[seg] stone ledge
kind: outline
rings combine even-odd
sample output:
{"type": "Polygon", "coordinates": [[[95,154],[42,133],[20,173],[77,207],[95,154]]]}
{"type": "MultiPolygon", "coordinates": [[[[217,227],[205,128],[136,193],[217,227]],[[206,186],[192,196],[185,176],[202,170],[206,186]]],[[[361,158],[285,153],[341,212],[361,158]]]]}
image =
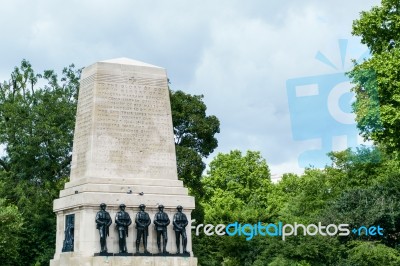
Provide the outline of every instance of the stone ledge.
{"type": "Polygon", "coordinates": [[[65,197],[54,200],[53,205],[53,210],[56,212],[68,209],[84,207],[93,207],[97,209],[100,203],[104,202],[110,207],[118,207],[122,202],[127,206],[138,206],[142,203],[149,207],[152,206],[156,206],[159,204],[163,204],[166,209],[176,209],[176,206],[181,205],[187,210],[193,210],[195,206],[194,197],[191,196],[179,195],[144,194],[143,196],[123,193],[87,192],[67,196],[65,197]]]}
{"type": "Polygon", "coordinates": [[[170,187],[155,185],[126,185],[104,184],[83,184],[61,190],[59,196],[60,198],[79,193],[90,192],[120,193],[127,194],[132,194],[139,195],[139,193],[148,194],[153,194],[184,195],[188,195],[188,189],[181,186],[170,187]]]}
{"type": "Polygon", "coordinates": [[[169,179],[155,179],[147,178],[149,179],[137,178],[112,178],[114,177],[107,178],[86,177],[73,181],[67,182],[65,185],[65,189],[71,188],[77,186],[87,184],[105,184],[128,185],[144,185],[151,186],[155,184],[159,186],[174,187],[183,187],[183,182],[176,178],[175,180],[169,179]]]}
{"type": "Polygon", "coordinates": [[[197,257],[189,257],[155,256],[110,256],[82,257],[71,252],[61,254],[59,259],[54,259],[50,261],[50,266],[110,266],[135,265],[158,266],[197,266],[197,257]]]}

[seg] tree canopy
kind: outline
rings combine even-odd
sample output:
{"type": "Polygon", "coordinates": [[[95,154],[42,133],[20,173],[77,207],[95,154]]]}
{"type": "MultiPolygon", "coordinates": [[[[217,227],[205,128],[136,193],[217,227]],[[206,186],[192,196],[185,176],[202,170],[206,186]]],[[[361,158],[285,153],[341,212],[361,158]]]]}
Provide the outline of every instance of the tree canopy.
{"type": "Polygon", "coordinates": [[[52,70],[47,70],[40,74],[36,74],[28,61],[23,60],[20,67],[15,67],[9,80],[0,84],[0,143],[4,148],[4,154],[0,160],[0,175],[2,184],[0,192],[0,196],[12,207],[18,208],[24,221],[22,229],[14,236],[21,239],[17,248],[19,261],[15,265],[23,265],[31,262],[46,265],[54,253],[55,241],[55,218],[52,212],[52,202],[58,195],[59,191],[69,176],[74,125],[75,121],[77,94],[79,84],[80,70],[71,65],[63,70],[61,78],[52,70]]]}
{"type": "Polygon", "coordinates": [[[220,133],[220,123],[216,116],[206,114],[206,106],[203,101],[203,95],[190,95],[178,90],[179,91],[170,91],[171,106],[176,150],[178,176],[190,190],[192,195],[199,196],[204,193],[200,182],[201,176],[205,168],[205,164],[202,160],[210,155],[219,144],[214,134],[220,133]]]}
{"type": "Polygon", "coordinates": [[[357,125],[364,137],[373,141],[378,144],[383,145],[391,152],[400,152],[400,139],[398,138],[400,127],[400,28],[400,5],[398,0],[382,0],[382,5],[373,8],[369,11],[365,11],[361,12],[360,18],[354,21],[353,26],[353,34],[361,37],[361,42],[367,45],[371,52],[370,58],[355,66],[349,75],[355,85],[354,90],[356,94],[356,100],[353,107],[356,114],[357,125]]]}
{"type": "Polygon", "coordinates": [[[348,149],[344,151],[330,153],[332,164],[322,169],[308,169],[301,175],[285,174],[279,183],[274,184],[269,181],[269,171],[265,161],[258,152],[248,151],[245,156],[238,151],[217,155],[210,164],[210,169],[203,179],[205,196],[200,203],[204,206],[205,216],[204,223],[216,225],[220,223],[227,225],[236,221],[242,224],[269,223],[277,224],[281,222],[287,224],[301,223],[306,225],[311,224],[349,224],[349,228],[364,226],[368,227],[380,225],[384,230],[384,236],[353,235],[343,236],[306,236],[300,235],[288,237],[284,242],[280,237],[255,235],[250,241],[246,241],[244,236],[206,236],[202,234],[193,238],[195,254],[199,256],[199,265],[341,265],[397,265],[400,257],[398,241],[400,234],[400,169],[398,160],[376,147],[370,148],[362,147],[354,151],[348,149]]]}
{"type": "Polygon", "coordinates": [[[6,204],[5,199],[0,199],[0,250],[2,251],[0,254],[0,260],[2,261],[2,265],[6,266],[10,266],[17,265],[19,261],[19,246],[21,243],[21,234],[23,226],[23,220],[22,216],[15,205],[6,204]]]}
{"type": "Polygon", "coordinates": [[[238,150],[234,150],[227,154],[219,153],[209,165],[210,169],[202,180],[205,192],[203,200],[205,208],[205,222],[231,222],[237,220],[246,220],[256,222],[262,218],[268,218],[266,210],[268,205],[267,201],[267,197],[271,184],[269,167],[259,152],[249,151],[244,155],[238,150]]]}

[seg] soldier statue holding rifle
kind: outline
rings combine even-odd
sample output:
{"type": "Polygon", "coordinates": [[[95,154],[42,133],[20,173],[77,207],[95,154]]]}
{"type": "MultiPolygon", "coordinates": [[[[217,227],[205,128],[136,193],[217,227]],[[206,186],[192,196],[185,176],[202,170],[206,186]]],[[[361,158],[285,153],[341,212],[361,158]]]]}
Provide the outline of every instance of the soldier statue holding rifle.
{"type": "Polygon", "coordinates": [[[128,237],[128,228],[131,223],[132,223],[131,219],[129,215],[125,210],[125,204],[121,204],[120,206],[120,210],[116,215],[115,222],[118,230],[119,242],[119,253],[127,253],[126,241],[126,237],[128,237]]]}
{"type": "Polygon", "coordinates": [[[100,210],[96,215],[95,221],[96,223],[96,227],[99,231],[100,239],[100,244],[101,248],[100,253],[107,253],[107,249],[106,240],[107,236],[109,236],[109,226],[111,225],[112,221],[112,220],[109,213],[105,210],[106,208],[106,204],[101,202],[100,206],[100,210]]]}

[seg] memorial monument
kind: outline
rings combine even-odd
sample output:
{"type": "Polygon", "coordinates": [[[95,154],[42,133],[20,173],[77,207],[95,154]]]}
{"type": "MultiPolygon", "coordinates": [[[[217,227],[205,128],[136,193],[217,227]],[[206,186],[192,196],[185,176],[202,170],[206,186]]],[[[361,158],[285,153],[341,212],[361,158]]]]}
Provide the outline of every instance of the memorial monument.
{"type": "MultiPolygon", "coordinates": [[[[159,256],[129,256],[136,248],[137,233],[134,226],[127,227],[126,256],[99,256],[99,251],[104,250],[95,221],[99,205],[104,202],[111,217],[115,217],[121,205],[126,205],[125,210],[132,218],[139,210],[139,205],[144,204],[150,217],[154,217],[160,205],[164,206],[164,212],[172,219],[176,206],[183,205],[188,221],[191,221],[191,212],[194,208],[194,198],[188,195],[188,191],[177,177],[176,158],[167,77],[165,69],[145,63],[125,58],[119,58],[95,63],[83,69],[81,77],[72,158],[70,180],[60,192],[60,197],[54,201],[54,211],[57,217],[56,252],[50,266],[81,265],[197,265],[197,261],[192,252],[191,232],[187,229],[187,251],[192,255],[188,257],[176,256],[175,234],[171,225],[167,227],[167,233],[170,237],[166,247],[170,254],[165,256],[158,254],[157,233],[152,223],[148,229],[147,249],[151,253],[159,256]],[[73,235],[72,247],[63,252],[63,244],[66,238],[66,231],[73,235]]],[[[118,228],[110,225],[106,254],[119,253],[120,241],[118,228]]]]}

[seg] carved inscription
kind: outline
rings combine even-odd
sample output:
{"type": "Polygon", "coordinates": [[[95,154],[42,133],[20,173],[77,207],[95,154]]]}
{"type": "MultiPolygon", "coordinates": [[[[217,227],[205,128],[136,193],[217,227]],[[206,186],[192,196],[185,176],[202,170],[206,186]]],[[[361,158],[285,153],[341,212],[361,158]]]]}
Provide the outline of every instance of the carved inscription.
{"type": "Polygon", "coordinates": [[[137,80],[135,84],[123,83],[98,82],[96,90],[96,102],[95,112],[96,116],[95,137],[97,141],[95,157],[96,159],[96,168],[104,172],[125,171],[138,175],[143,174],[152,176],[156,176],[175,167],[175,159],[174,150],[172,146],[173,140],[168,90],[165,88],[146,85],[141,85],[137,80]]]}
{"type": "Polygon", "coordinates": [[[86,169],[86,153],[89,148],[90,136],[91,136],[92,116],[93,104],[94,84],[95,80],[94,75],[92,75],[82,80],[80,84],[79,99],[77,110],[77,115],[73,147],[72,171],[71,176],[82,176],[86,169]]]}
{"type": "Polygon", "coordinates": [[[128,67],[118,74],[105,72],[107,66],[103,66],[102,73],[97,73],[81,80],[74,145],[71,177],[82,177],[86,175],[97,177],[166,178],[176,179],[176,161],[170,104],[166,77],[154,76],[148,74],[138,73],[128,67]]]}

